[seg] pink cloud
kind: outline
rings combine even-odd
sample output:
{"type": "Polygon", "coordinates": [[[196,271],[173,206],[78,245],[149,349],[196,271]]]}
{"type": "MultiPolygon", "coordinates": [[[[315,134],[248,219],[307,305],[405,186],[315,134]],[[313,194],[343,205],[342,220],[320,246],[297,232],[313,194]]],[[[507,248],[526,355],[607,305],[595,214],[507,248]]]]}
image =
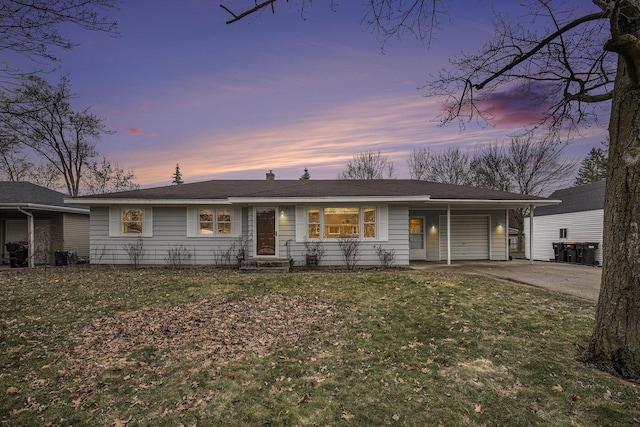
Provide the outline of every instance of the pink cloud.
{"type": "Polygon", "coordinates": [[[482,110],[486,111],[493,116],[492,123],[499,125],[505,125],[526,126],[539,122],[542,117],[549,111],[551,104],[546,88],[533,84],[535,85],[520,86],[491,94],[487,98],[477,102],[477,106],[482,110]]]}
{"type": "Polygon", "coordinates": [[[141,134],[142,132],[142,128],[138,127],[134,128],[127,128],[128,134],[134,136],[142,135],[141,134]]]}

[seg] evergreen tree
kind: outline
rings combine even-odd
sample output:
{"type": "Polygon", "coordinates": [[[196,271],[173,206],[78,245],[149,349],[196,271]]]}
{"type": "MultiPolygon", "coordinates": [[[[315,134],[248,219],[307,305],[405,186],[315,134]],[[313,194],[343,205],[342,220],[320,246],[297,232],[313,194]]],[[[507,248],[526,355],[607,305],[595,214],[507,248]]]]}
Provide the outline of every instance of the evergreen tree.
{"type": "Polygon", "coordinates": [[[577,185],[581,185],[604,180],[606,179],[607,171],[607,152],[601,148],[594,147],[582,161],[579,168],[574,184],[577,185]]]}
{"type": "Polygon", "coordinates": [[[310,175],[307,168],[305,168],[304,171],[303,175],[298,179],[300,180],[308,180],[310,179],[310,175]]]}
{"type": "Polygon", "coordinates": [[[180,185],[184,183],[184,182],[182,179],[182,173],[181,175],[179,164],[176,164],[176,166],[174,174],[172,176],[173,180],[172,183],[174,185],[180,185]]]}

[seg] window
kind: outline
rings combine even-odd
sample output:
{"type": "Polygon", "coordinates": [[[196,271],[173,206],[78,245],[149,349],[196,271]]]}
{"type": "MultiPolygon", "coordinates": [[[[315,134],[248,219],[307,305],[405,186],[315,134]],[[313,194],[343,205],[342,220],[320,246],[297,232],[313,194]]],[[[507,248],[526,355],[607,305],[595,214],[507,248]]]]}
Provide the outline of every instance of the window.
{"type": "Polygon", "coordinates": [[[296,219],[295,230],[297,242],[303,242],[309,239],[338,239],[342,237],[353,237],[381,241],[388,241],[388,205],[378,205],[376,206],[344,206],[340,207],[334,206],[313,206],[309,207],[303,206],[296,206],[296,219]]]}
{"type": "Polygon", "coordinates": [[[354,237],[359,237],[360,235],[359,229],[360,223],[360,208],[354,208],[344,207],[342,208],[324,208],[324,237],[327,238],[354,237]]]}
{"type": "Polygon", "coordinates": [[[198,215],[198,220],[199,224],[198,231],[199,229],[199,234],[203,235],[209,235],[213,234],[213,210],[209,209],[200,209],[198,215]]]}
{"type": "Polygon", "coordinates": [[[217,230],[218,234],[227,235],[231,234],[231,211],[228,209],[218,209],[216,218],[217,224],[217,230]]]}
{"type": "Polygon", "coordinates": [[[126,208],[121,211],[122,234],[142,234],[143,228],[143,211],[140,209],[128,209],[126,208]]]}
{"type": "Polygon", "coordinates": [[[308,238],[320,238],[320,209],[308,209],[308,238]]]}
{"type": "Polygon", "coordinates": [[[364,238],[376,238],[376,208],[364,208],[364,238]]]}
{"type": "Polygon", "coordinates": [[[219,208],[203,206],[204,207],[191,207],[187,208],[187,237],[215,237],[238,236],[242,231],[242,213],[241,208],[237,208],[223,207],[219,208]]]}
{"type": "Polygon", "coordinates": [[[153,208],[149,207],[131,207],[113,206],[109,208],[109,237],[131,237],[136,236],[149,237],[153,237],[153,208]]]}
{"type": "Polygon", "coordinates": [[[564,239],[562,238],[567,238],[568,232],[567,234],[568,229],[566,228],[563,228],[559,229],[559,238],[564,239]]]}

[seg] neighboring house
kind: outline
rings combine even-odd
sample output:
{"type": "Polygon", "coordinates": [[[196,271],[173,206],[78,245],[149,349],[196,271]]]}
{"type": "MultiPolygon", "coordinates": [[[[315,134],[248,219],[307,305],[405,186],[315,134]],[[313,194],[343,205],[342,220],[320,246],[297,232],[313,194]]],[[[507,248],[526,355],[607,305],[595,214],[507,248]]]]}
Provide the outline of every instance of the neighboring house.
{"type": "Polygon", "coordinates": [[[82,197],[67,201],[91,206],[91,263],[114,264],[133,263],[126,249],[139,240],[144,246],[142,264],[165,264],[168,253],[174,248],[183,247],[191,256],[189,262],[195,264],[213,264],[216,254],[242,247],[245,258],[287,258],[304,265],[309,243],[320,245],[325,252],[320,265],[345,265],[339,243],[341,237],[350,236],[360,240],[358,265],[381,265],[375,249],[395,251],[395,265],[408,265],[410,260],[438,261],[473,260],[508,260],[508,209],[549,205],[559,201],[464,186],[409,180],[276,180],[268,173],[267,180],[219,180],[82,197]]]}
{"type": "Polygon", "coordinates": [[[65,204],[64,199],[69,196],[28,182],[0,182],[0,240],[4,262],[7,258],[6,243],[22,241],[29,243],[29,253],[31,260],[31,264],[53,264],[55,260],[55,251],[66,251],[75,253],[81,257],[89,257],[89,207],[76,207],[65,204]]]}
{"type": "MultiPolygon", "coordinates": [[[[558,199],[563,201],[557,205],[534,208],[533,222],[534,226],[533,241],[533,260],[554,260],[553,242],[594,242],[599,244],[595,254],[595,260],[602,265],[603,241],[603,228],[605,181],[601,181],[580,186],[559,190],[551,194],[550,199],[558,199]]],[[[530,238],[529,228],[530,218],[526,217],[524,226],[526,242],[529,242],[530,238]]],[[[527,243],[525,255],[529,259],[529,247],[527,243]]]]}

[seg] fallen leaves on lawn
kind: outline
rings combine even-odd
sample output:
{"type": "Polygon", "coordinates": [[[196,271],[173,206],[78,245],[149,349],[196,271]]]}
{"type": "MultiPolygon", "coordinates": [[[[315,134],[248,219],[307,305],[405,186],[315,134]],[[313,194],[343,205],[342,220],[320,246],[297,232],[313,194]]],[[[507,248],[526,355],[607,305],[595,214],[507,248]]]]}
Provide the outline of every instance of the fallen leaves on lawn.
{"type": "Polygon", "coordinates": [[[274,345],[295,343],[303,336],[311,332],[314,325],[324,321],[336,311],[328,304],[312,301],[300,296],[287,296],[271,295],[233,302],[223,298],[207,299],[197,303],[178,306],[147,309],[94,320],[91,324],[71,337],[72,346],[67,356],[74,367],[75,375],[86,376],[87,372],[135,365],[134,352],[148,350],[154,353],[184,358],[186,353],[192,357],[203,357],[220,361],[237,359],[247,354],[265,356],[274,345]]]}

